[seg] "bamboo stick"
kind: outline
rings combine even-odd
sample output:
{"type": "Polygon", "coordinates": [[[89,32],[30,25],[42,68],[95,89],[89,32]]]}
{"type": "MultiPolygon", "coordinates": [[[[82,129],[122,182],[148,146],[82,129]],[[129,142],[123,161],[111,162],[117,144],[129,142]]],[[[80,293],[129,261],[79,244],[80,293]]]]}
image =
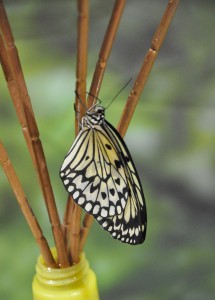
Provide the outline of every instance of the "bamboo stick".
{"type": "MultiPolygon", "coordinates": [[[[86,107],[82,104],[86,104],[86,87],[87,65],[87,56],[88,34],[89,10],[88,0],[77,0],[78,16],[78,24],[77,47],[77,54],[76,77],[76,93],[75,105],[77,113],[77,117],[75,119],[75,135],[77,136],[79,129],[79,125],[82,118],[85,113],[86,107]],[[78,98],[83,102],[81,104],[78,98]]],[[[75,203],[71,195],[68,198],[65,212],[64,217],[64,224],[66,224],[67,229],[65,230],[66,238],[67,245],[69,245],[70,257],[71,263],[73,264],[78,262],[80,253],[80,245],[79,247],[80,239],[81,215],[82,209],[75,203]]]]}
{"type": "Polygon", "coordinates": [[[119,24],[125,5],[125,0],[116,0],[113,8],[112,13],[103,42],[101,48],[99,55],[99,58],[97,62],[92,81],[90,89],[90,93],[88,99],[88,107],[91,107],[93,105],[95,98],[93,97],[98,97],[103,78],[105,70],[106,70],[107,63],[112,47],[116,34],[119,24]]]}
{"type": "MultiPolygon", "coordinates": [[[[90,93],[89,93],[87,106],[90,107],[92,106],[96,97],[98,97],[103,78],[107,63],[112,47],[116,34],[119,24],[125,5],[125,0],[116,0],[113,8],[111,17],[107,28],[101,48],[95,70],[90,89],[90,93]]],[[[80,234],[81,234],[80,251],[82,251],[91,226],[93,222],[93,216],[86,213],[84,219],[80,234]]]]}
{"type": "Polygon", "coordinates": [[[62,227],[65,243],[67,251],[67,255],[69,260],[69,263],[72,264],[71,257],[71,252],[70,247],[71,241],[70,243],[71,229],[71,222],[73,218],[73,215],[75,207],[75,203],[71,195],[69,193],[64,214],[63,222],[62,227]]]}
{"type": "Polygon", "coordinates": [[[16,174],[5,148],[0,140],[0,161],[12,188],[18,203],[23,214],[35,239],[40,249],[40,251],[48,267],[56,268],[57,266],[55,262],[46,239],[44,236],[40,226],[31,208],[23,190],[20,182],[16,174]]]}
{"type": "Polygon", "coordinates": [[[26,124],[26,120],[22,103],[20,99],[19,90],[18,92],[17,84],[13,75],[6,49],[2,35],[0,33],[0,59],[3,71],[11,98],[17,115],[28,147],[33,163],[36,169],[36,162],[35,157],[33,151],[30,135],[26,124]]]}
{"type": "Polygon", "coordinates": [[[83,227],[81,228],[80,243],[80,251],[83,251],[84,246],[86,242],[87,238],[89,234],[89,232],[94,220],[93,216],[87,213],[86,213],[83,220],[83,227]]]}
{"type": "Polygon", "coordinates": [[[80,238],[81,220],[81,213],[82,211],[80,207],[76,204],[74,204],[73,216],[71,221],[70,238],[70,252],[72,265],[78,263],[80,254],[80,238]]]}
{"type": "MultiPolygon", "coordinates": [[[[154,62],[157,56],[158,52],[161,47],[172,19],[179,3],[179,0],[170,0],[167,6],[161,21],[158,27],[152,40],[151,46],[145,58],[142,66],[135,82],[134,86],[131,91],[126,103],[124,110],[117,128],[122,137],[124,137],[128,128],[130,122],[136,107],[137,103],[145,85],[154,62]]],[[[83,249],[85,243],[91,226],[93,222],[93,216],[86,214],[84,218],[83,224],[84,224],[81,230],[81,242],[80,240],[81,249],[83,249]]]]}
{"type": "Polygon", "coordinates": [[[39,134],[31,103],[20,62],[18,52],[14,43],[14,40],[6,12],[2,0],[0,0],[0,26],[5,45],[4,49],[1,38],[1,62],[4,64],[3,69],[8,86],[17,114],[19,120],[33,161],[36,167],[46,206],[51,224],[59,261],[59,265],[66,268],[69,264],[66,254],[66,249],[59,217],[50,180],[45,157],[40,139],[39,134]]]}
{"type": "Polygon", "coordinates": [[[74,202],[72,197],[71,194],[68,194],[68,196],[64,213],[63,221],[62,226],[63,233],[65,241],[66,246],[68,247],[68,234],[71,221],[72,214],[74,209],[74,202]]]}
{"type": "MultiPolygon", "coordinates": [[[[86,104],[86,87],[87,67],[87,63],[88,37],[89,15],[89,7],[88,0],[77,0],[78,14],[78,22],[77,49],[77,53],[76,76],[76,90],[78,95],[83,103],[86,104]]],[[[76,98],[75,102],[78,109],[78,117],[75,121],[76,125],[76,136],[79,131],[79,124],[82,118],[85,114],[86,108],[80,102],[76,94],[76,98]]]]}
{"type": "Polygon", "coordinates": [[[176,10],[180,0],[170,0],[167,6],[163,16],[159,25],[155,33],[151,43],[151,46],[147,53],[139,73],[136,79],[133,87],[129,95],[122,115],[118,126],[118,130],[123,137],[125,135],[139,99],[144,88],[147,80],[156,58],[165,38],[166,34],[176,10]]]}
{"type": "MultiPolygon", "coordinates": [[[[88,38],[89,12],[89,7],[88,0],[77,0],[78,16],[78,38],[77,45],[78,43],[77,54],[76,77],[76,88],[77,94],[75,103],[78,108],[78,117],[75,121],[76,135],[78,134],[79,130],[79,125],[82,118],[85,113],[85,107],[80,102],[78,98],[79,97],[85,105],[86,103],[86,88],[87,66],[87,60],[88,38]]],[[[74,203],[74,207],[71,225],[70,232],[70,248],[71,260],[73,264],[79,262],[80,250],[80,240],[81,218],[81,214],[82,210],[80,206],[74,203]]]]}

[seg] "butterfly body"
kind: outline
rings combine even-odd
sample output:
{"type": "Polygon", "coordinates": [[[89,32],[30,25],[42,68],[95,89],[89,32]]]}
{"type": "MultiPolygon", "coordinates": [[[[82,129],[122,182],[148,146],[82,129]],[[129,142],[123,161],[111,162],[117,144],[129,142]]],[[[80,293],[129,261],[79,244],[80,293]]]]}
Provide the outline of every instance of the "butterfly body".
{"type": "Polygon", "coordinates": [[[81,122],[81,129],[66,157],[62,165],[60,172],[60,176],[66,189],[73,197],[74,201],[89,213],[92,214],[102,227],[111,234],[114,238],[126,243],[135,244],[139,244],[144,241],[146,232],[146,209],[144,197],[142,189],[138,175],[130,154],[122,138],[113,126],[105,120],[105,109],[101,106],[97,104],[87,111],[81,122]]]}

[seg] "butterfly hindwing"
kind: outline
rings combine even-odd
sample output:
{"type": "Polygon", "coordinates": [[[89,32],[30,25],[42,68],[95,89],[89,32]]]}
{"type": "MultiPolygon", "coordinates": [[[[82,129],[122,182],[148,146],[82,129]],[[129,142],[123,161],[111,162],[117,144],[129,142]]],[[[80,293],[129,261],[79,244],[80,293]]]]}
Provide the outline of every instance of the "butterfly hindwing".
{"type": "Polygon", "coordinates": [[[104,125],[107,133],[111,138],[114,143],[122,163],[122,166],[125,172],[127,181],[128,189],[128,194],[129,194],[125,208],[122,213],[108,218],[99,218],[98,221],[101,226],[111,234],[114,238],[126,243],[135,244],[139,244],[143,242],[145,238],[147,222],[147,218],[145,200],[141,185],[140,180],[131,156],[127,147],[125,143],[122,138],[116,130],[111,124],[106,121],[104,125]]]}

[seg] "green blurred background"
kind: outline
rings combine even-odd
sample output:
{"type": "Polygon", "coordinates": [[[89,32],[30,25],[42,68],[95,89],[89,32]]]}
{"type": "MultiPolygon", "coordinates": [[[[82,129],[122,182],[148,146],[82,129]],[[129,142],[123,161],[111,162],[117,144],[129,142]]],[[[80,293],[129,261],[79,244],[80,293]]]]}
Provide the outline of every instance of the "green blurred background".
{"type": "MultiPolygon", "coordinates": [[[[166,39],[155,64],[125,139],[135,161],[142,181],[148,208],[148,229],[146,241],[143,245],[133,247],[119,242],[113,239],[95,223],[88,239],[85,251],[89,261],[97,276],[101,299],[146,300],[162,299],[205,300],[215,299],[215,257],[214,253],[215,241],[214,229],[215,191],[214,187],[215,171],[215,118],[214,114],[215,76],[214,54],[215,46],[214,30],[215,26],[215,1],[181,1],[171,25],[166,39]]],[[[4,0],[16,41],[38,124],[50,172],[59,211],[62,218],[67,196],[58,176],[58,170],[74,136],[73,130],[74,116],[73,107],[74,103],[77,17],[76,2],[67,0],[59,1],[15,1],[4,0]]],[[[0,299],[31,299],[31,285],[36,260],[39,252],[2,170],[0,168],[0,299]]],[[[135,78],[148,48],[152,37],[168,1],[130,0],[127,4],[110,58],[100,95],[105,106],[132,75],[135,78]]],[[[15,113],[1,71],[0,76],[0,136],[4,143],[25,190],[28,198],[51,244],[53,244],[48,218],[37,181],[15,113]]],[[[93,0],[90,4],[89,60],[88,90],[100,47],[113,5],[114,1],[105,1],[93,0]]],[[[106,112],[106,118],[116,126],[132,84],[129,85],[106,112]]]]}

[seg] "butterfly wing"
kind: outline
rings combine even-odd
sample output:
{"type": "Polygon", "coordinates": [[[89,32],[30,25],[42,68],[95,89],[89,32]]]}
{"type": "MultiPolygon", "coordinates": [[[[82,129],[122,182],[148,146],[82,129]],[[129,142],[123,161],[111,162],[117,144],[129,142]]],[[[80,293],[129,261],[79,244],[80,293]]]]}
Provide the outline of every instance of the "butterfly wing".
{"type": "Polygon", "coordinates": [[[76,138],[65,159],[61,168],[60,175],[66,189],[73,197],[76,202],[89,213],[92,214],[102,227],[111,234],[114,238],[126,243],[135,244],[139,244],[144,241],[146,233],[147,219],[145,201],[144,196],[138,175],[129,151],[123,139],[112,125],[105,120],[102,125],[96,125],[92,128],[84,127],[76,138]]]}
{"type": "Polygon", "coordinates": [[[113,142],[105,132],[100,125],[95,125],[93,129],[92,128],[84,127],[76,138],[63,163],[60,172],[60,176],[66,189],[73,197],[76,202],[89,213],[93,214],[95,218],[113,216],[122,212],[126,204],[128,196],[128,188],[125,171],[121,166],[121,160],[114,148],[113,142]]]}
{"type": "Polygon", "coordinates": [[[114,238],[119,240],[125,243],[136,244],[141,244],[145,239],[147,224],[147,216],[146,209],[145,200],[139,177],[132,159],[128,149],[125,143],[122,138],[113,126],[105,120],[104,126],[104,130],[109,137],[112,142],[115,146],[115,150],[119,157],[126,176],[128,188],[128,198],[124,209],[122,213],[111,216],[107,218],[99,217],[98,216],[97,220],[102,227],[111,234],[114,238]]]}

